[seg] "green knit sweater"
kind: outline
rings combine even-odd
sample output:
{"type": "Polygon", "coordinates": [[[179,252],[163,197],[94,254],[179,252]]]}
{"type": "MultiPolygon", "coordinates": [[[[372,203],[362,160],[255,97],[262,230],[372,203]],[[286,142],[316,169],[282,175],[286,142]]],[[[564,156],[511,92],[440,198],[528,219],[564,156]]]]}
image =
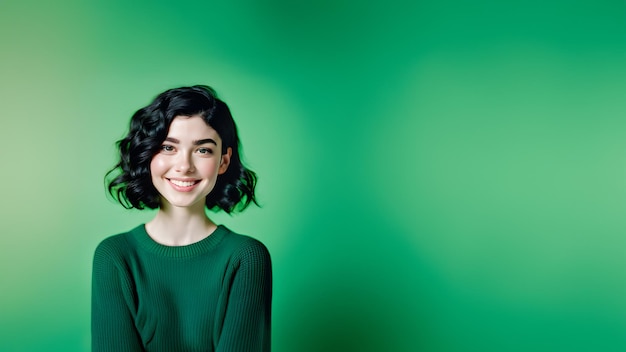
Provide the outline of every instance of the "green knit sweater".
{"type": "Polygon", "coordinates": [[[233,232],[221,225],[209,236],[194,244],[183,246],[164,246],[152,240],[145,230],[144,224],[128,232],[110,237],[100,243],[94,254],[92,285],[92,351],[269,351],[272,284],[271,261],[266,247],[259,241],[233,232]]]}

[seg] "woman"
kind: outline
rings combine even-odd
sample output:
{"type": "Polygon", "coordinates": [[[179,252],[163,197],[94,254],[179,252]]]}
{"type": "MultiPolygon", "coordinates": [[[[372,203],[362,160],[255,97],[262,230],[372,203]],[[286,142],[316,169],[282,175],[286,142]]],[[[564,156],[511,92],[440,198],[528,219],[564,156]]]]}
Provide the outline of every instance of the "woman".
{"type": "Polygon", "coordinates": [[[120,161],[109,174],[108,190],[125,208],[158,209],[156,216],[149,222],[124,233],[107,238],[99,244],[94,254],[92,286],[92,351],[269,351],[272,284],[271,261],[266,247],[255,239],[234,233],[224,226],[215,224],[206,214],[206,210],[231,212],[245,209],[252,202],[256,204],[255,193],[256,175],[241,163],[237,129],[227,105],[207,85],[172,89],[162,93],[149,105],[133,114],[127,136],[118,142],[120,161]]]}

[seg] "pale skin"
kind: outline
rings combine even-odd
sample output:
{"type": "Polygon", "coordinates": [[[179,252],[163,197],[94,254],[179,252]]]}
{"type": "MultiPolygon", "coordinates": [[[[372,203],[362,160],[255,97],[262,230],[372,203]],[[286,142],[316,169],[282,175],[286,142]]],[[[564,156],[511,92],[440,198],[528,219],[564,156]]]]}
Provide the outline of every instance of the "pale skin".
{"type": "Polygon", "coordinates": [[[183,246],[197,242],[211,235],[218,226],[205,214],[205,198],[213,189],[218,176],[227,171],[232,153],[230,146],[222,155],[222,141],[218,133],[199,116],[176,116],[170,125],[167,137],[160,150],[153,158],[150,165],[152,181],[161,198],[161,205],[155,217],[146,224],[146,230],[150,237],[158,243],[169,246],[183,246]]]}

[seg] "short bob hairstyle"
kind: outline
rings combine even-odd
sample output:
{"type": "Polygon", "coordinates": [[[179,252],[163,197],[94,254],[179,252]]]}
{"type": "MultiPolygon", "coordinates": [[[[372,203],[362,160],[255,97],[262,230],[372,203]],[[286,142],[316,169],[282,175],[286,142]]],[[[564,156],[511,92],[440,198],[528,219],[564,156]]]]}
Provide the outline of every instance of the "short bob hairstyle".
{"type": "Polygon", "coordinates": [[[228,147],[232,148],[232,155],[226,172],[218,176],[214,189],[207,196],[205,202],[206,207],[213,211],[223,210],[227,213],[243,210],[252,202],[258,205],[254,193],[257,177],[255,173],[244,166],[239,155],[240,144],[236,126],[228,107],[222,100],[218,99],[214,90],[210,87],[201,85],[167,90],[159,95],[147,106],[136,111],[131,119],[128,135],[117,142],[120,160],[106,175],[105,180],[108,185],[108,191],[123,207],[130,209],[159,208],[161,201],[160,195],[151,181],[150,163],[154,155],[158,153],[164,140],[166,139],[171,122],[178,116],[199,116],[218,133],[222,141],[222,154],[226,153],[228,147]]]}

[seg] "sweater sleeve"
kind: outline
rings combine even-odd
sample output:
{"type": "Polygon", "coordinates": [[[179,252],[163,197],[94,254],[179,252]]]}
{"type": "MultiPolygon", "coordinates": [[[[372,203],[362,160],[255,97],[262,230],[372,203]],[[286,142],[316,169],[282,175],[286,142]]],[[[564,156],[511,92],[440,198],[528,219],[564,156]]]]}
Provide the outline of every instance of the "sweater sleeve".
{"type": "Polygon", "coordinates": [[[92,314],[91,318],[92,352],[109,351],[143,351],[142,343],[134,323],[131,311],[132,298],[128,276],[124,273],[119,253],[116,253],[115,248],[104,242],[97,247],[94,255],[92,279],[92,314]]]}
{"type": "Polygon", "coordinates": [[[258,241],[254,241],[252,245],[245,248],[240,254],[240,259],[236,262],[238,266],[232,280],[222,331],[217,345],[216,352],[224,352],[259,351],[268,352],[271,348],[271,326],[272,272],[270,255],[265,246],[258,241]]]}

